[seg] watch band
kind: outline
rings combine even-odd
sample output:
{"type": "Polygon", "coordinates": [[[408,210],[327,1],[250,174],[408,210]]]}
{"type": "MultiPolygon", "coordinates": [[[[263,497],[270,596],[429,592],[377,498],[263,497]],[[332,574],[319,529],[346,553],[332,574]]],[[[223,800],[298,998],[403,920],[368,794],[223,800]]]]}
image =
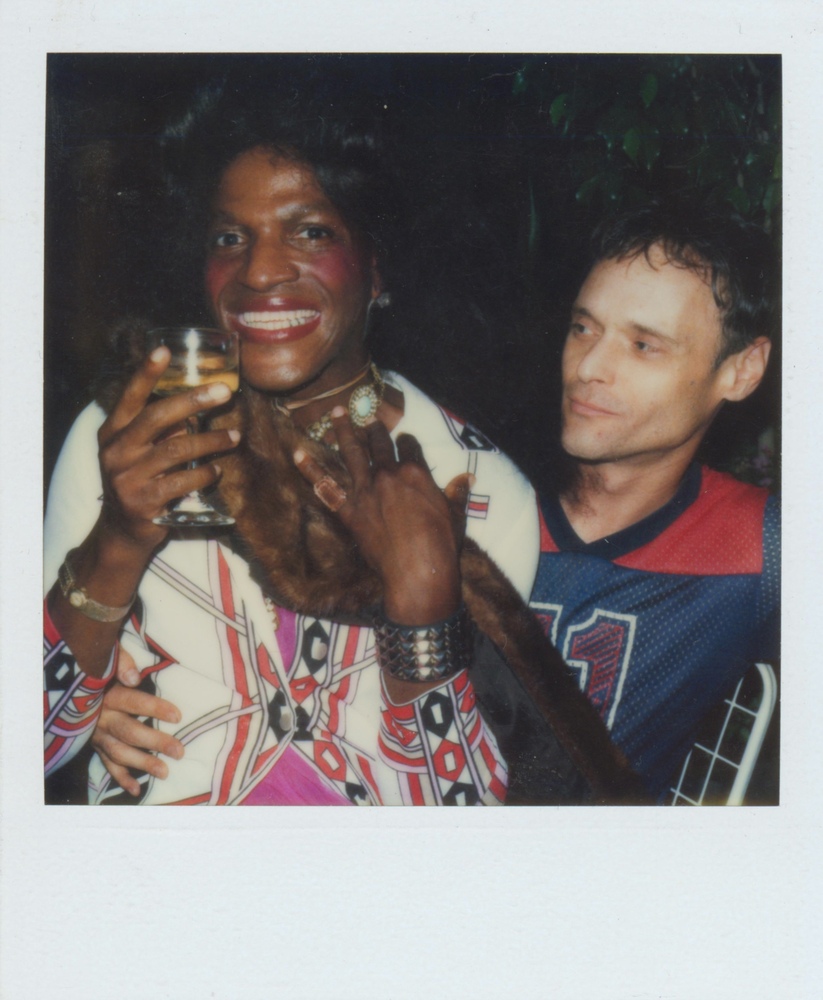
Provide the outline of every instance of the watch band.
{"type": "Polygon", "coordinates": [[[117,622],[123,619],[129,612],[134,602],[134,596],[124,607],[114,607],[105,605],[88,596],[85,589],[76,584],[70,558],[76,552],[76,548],[68,553],[58,572],[58,581],[62,594],[69,602],[73,608],[92,620],[107,623],[117,622]]]}

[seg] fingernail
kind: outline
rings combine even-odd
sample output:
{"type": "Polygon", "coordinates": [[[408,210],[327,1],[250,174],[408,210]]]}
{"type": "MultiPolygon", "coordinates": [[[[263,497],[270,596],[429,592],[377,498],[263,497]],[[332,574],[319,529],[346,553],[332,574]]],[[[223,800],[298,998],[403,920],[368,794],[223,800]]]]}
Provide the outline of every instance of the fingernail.
{"type": "Polygon", "coordinates": [[[205,394],[209,399],[218,400],[227,400],[231,395],[231,391],[225,383],[219,382],[215,382],[208,387],[205,394]]]}
{"type": "Polygon", "coordinates": [[[378,419],[373,414],[364,419],[363,426],[367,427],[372,425],[378,422],[378,419]]]}
{"type": "Polygon", "coordinates": [[[166,779],[168,775],[168,769],[164,762],[158,760],[153,770],[154,775],[158,778],[162,780],[166,779]]]}
{"type": "Polygon", "coordinates": [[[212,465],[216,475],[218,475],[218,476],[222,474],[222,470],[221,466],[217,463],[212,463],[212,465]]]}
{"type": "Polygon", "coordinates": [[[181,719],[181,715],[179,710],[175,709],[170,712],[170,721],[173,723],[180,723],[181,719]]]}
{"type": "Polygon", "coordinates": [[[241,436],[240,432],[235,429],[230,429],[228,433],[230,440],[235,444],[240,441],[241,436]]]}
{"type": "Polygon", "coordinates": [[[184,750],[182,746],[175,745],[171,749],[169,755],[178,760],[182,759],[184,755],[184,750]]]}
{"type": "Polygon", "coordinates": [[[347,411],[344,407],[340,405],[336,405],[331,412],[331,416],[334,418],[339,418],[345,416],[347,411]]]}
{"type": "Polygon", "coordinates": [[[156,363],[164,359],[166,355],[168,349],[163,346],[159,346],[152,351],[149,357],[152,362],[156,363]]]}
{"type": "Polygon", "coordinates": [[[142,680],[140,672],[135,668],[129,668],[124,671],[124,680],[127,686],[138,686],[142,680]]]}
{"type": "Polygon", "coordinates": [[[293,455],[294,463],[299,464],[306,458],[306,452],[299,448],[294,451],[293,455]]]}

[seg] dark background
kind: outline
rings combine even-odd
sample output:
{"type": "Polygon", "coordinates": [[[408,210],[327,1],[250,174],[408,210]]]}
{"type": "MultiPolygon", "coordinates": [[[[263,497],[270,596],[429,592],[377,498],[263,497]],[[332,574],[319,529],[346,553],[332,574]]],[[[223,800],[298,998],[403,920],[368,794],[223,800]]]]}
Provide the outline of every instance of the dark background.
{"type": "MultiPolygon", "coordinates": [[[[772,56],[320,55],[50,55],[48,66],[45,316],[45,481],[74,416],[90,399],[91,383],[112,332],[124,316],[149,316],[158,323],[204,321],[197,282],[171,268],[159,248],[176,222],[163,212],[157,137],[168,121],[179,118],[200,84],[224,76],[259,95],[307,92],[331,107],[352,100],[380,118],[394,156],[408,218],[387,279],[394,301],[374,329],[373,350],[378,362],[397,369],[492,436],[540,487],[554,482],[559,355],[569,299],[575,292],[585,240],[605,211],[642,202],[657,192],[697,193],[708,202],[728,204],[780,237],[780,58],[772,56]]],[[[779,429],[778,357],[766,385],[752,401],[724,412],[705,450],[712,463],[771,486],[777,482],[777,463],[758,453],[758,437],[765,428],[779,429]]]]}

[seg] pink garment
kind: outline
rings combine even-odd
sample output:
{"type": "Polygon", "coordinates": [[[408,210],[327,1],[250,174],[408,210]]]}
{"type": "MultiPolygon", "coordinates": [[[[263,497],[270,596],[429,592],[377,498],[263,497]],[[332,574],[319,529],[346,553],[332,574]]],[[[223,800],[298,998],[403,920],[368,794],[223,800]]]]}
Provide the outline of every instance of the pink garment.
{"type": "Polygon", "coordinates": [[[281,653],[282,661],[285,666],[287,674],[291,675],[294,669],[295,663],[296,635],[296,614],[289,610],[278,607],[276,608],[277,622],[276,635],[277,643],[281,653]]]}
{"type": "MultiPolygon", "coordinates": [[[[350,801],[330,786],[300,751],[289,745],[266,776],[242,801],[242,805],[352,805],[350,801]]],[[[290,676],[295,663],[296,631],[296,615],[291,611],[277,607],[278,623],[276,637],[287,672],[290,676]]]]}
{"type": "Polygon", "coordinates": [[[241,805],[353,805],[350,801],[323,781],[319,774],[298,750],[289,745],[264,779],[242,800],[241,805]]]}

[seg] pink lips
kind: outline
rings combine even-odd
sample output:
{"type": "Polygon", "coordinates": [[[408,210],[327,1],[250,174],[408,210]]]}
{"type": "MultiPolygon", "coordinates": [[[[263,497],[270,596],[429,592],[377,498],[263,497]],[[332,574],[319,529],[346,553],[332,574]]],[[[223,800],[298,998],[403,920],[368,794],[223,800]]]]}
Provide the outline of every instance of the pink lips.
{"type": "Polygon", "coordinates": [[[321,312],[310,304],[298,301],[279,299],[275,301],[267,300],[252,302],[244,306],[243,310],[230,313],[230,324],[239,334],[242,340],[264,344],[292,342],[302,339],[312,333],[318,326],[322,317],[321,312]]]}
{"type": "Polygon", "coordinates": [[[598,417],[599,416],[617,416],[614,412],[581,400],[569,396],[568,401],[569,407],[573,413],[582,416],[598,417]]]}

